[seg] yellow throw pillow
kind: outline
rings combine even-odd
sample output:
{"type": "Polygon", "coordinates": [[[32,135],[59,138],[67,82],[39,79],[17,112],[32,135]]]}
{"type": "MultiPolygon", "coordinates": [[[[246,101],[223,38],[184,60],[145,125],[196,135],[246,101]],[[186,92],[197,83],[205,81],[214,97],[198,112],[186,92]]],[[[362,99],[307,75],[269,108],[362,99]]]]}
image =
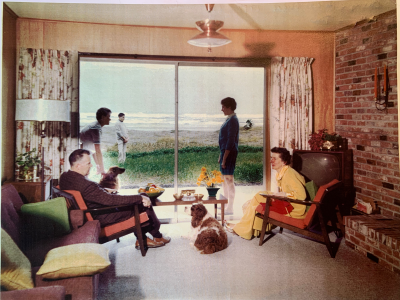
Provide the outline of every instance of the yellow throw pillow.
{"type": "Polygon", "coordinates": [[[2,227],[1,232],[1,286],[8,290],[16,290],[33,288],[34,286],[32,279],[31,270],[31,264],[27,257],[23,253],[4,229],[2,227]]]}
{"type": "Polygon", "coordinates": [[[108,249],[99,244],[93,243],[82,243],[80,244],[75,244],[52,249],[47,254],[43,264],[37,273],[39,275],[46,279],[58,279],[82,276],[88,276],[103,272],[111,263],[109,260],[108,249]]]}

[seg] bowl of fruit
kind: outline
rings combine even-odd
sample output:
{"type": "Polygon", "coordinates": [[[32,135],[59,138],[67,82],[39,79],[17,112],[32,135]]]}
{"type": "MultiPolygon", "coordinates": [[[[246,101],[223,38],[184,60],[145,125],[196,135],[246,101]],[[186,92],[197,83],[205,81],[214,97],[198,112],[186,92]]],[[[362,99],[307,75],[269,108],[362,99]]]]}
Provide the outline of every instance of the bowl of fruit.
{"type": "Polygon", "coordinates": [[[153,183],[148,183],[146,187],[142,188],[139,188],[138,192],[141,193],[146,193],[148,197],[152,200],[154,200],[164,193],[165,189],[153,183]]]}

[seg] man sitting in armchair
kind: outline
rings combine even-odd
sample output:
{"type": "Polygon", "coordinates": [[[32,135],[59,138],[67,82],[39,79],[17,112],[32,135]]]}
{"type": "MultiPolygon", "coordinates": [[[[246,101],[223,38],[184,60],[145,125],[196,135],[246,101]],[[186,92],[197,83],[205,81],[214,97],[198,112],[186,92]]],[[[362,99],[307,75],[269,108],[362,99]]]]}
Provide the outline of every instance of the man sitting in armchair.
{"type": "MultiPolygon", "coordinates": [[[[60,178],[60,188],[63,190],[76,190],[80,192],[87,205],[88,209],[93,209],[108,206],[138,204],[139,212],[146,212],[149,218],[150,225],[142,228],[144,234],[148,232],[154,237],[152,241],[148,236],[146,243],[149,248],[161,247],[170,242],[170,237],[164,236],[159,231],[161,224],[152,207],[150,199],[146,196],[142,195],[124,195],[110,194],[96,183],[86,178],[92,166],[89,151],[85,149],[77,149],[70,154],[69,159],[71,170],[63,173],[60,178]]],[[[125,211],[115,212],[108,214],[94,216],[94,219],[99,220],[102,227],[120,222],[128,219],[134,216],[134,209],[130,211],[125,211]]],[[[139,244],[136,240],[136,249],[139,249],[139,244]]]]}

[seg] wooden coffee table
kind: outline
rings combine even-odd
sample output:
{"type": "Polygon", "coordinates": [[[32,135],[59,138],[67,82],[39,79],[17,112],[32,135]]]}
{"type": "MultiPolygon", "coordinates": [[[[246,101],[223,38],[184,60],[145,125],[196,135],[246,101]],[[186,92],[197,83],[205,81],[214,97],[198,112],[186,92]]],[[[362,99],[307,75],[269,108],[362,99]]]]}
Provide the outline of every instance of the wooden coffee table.
{"type": "Polygon", "coordinates": [[[190,205],[194,203],[202,202],[204,204],[214,204],[215,212],[215,217],[217,220],[217,205],[221,203],[221,223],[223,223],[224,217],[224,205],[228,203],[228,199],[222,195],[220,194],[216,196],[218,197],[212,197],[204,196],[202,200],[187,201],[179,200],[164,200],[158,199],[158,198],[153,201],[152,199],[152,202],[153,206],[165,206],[186,205],[190,205]]]}

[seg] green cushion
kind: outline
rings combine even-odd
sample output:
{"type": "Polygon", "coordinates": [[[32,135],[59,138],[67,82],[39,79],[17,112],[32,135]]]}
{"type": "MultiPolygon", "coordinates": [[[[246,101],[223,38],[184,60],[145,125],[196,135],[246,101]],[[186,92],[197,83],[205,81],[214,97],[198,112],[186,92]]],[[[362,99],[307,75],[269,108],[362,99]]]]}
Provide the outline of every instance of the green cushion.
{"type": "Polygon", "coordinates": [[[26,256],[22,252],[11,238],[4,229],[1,229],[1,284],[2,290],[16,290],[34,288],[31,272],[31,264],[26,256]]]}
{"type": "Polygon", "coordinates": [[[67,234],[71,231],[69,221],[68,211],[65,198],[61,197],[42,202],[25,204],[20,208],[26,222],[26,233],[35,240],[39,240],[45,238],[51,238],[67,234]]]}
{"type": "MultiPolygon", "coordinates": [[[[315,181],[310,181],[305,184],[306,189],[311,201],[314,200],[315,197],[317,193],[319,188],[314,182],[315,181]]],[[[307,205],[306,209],[306,213],[310,208],[311,206],[307,205]]]]}

